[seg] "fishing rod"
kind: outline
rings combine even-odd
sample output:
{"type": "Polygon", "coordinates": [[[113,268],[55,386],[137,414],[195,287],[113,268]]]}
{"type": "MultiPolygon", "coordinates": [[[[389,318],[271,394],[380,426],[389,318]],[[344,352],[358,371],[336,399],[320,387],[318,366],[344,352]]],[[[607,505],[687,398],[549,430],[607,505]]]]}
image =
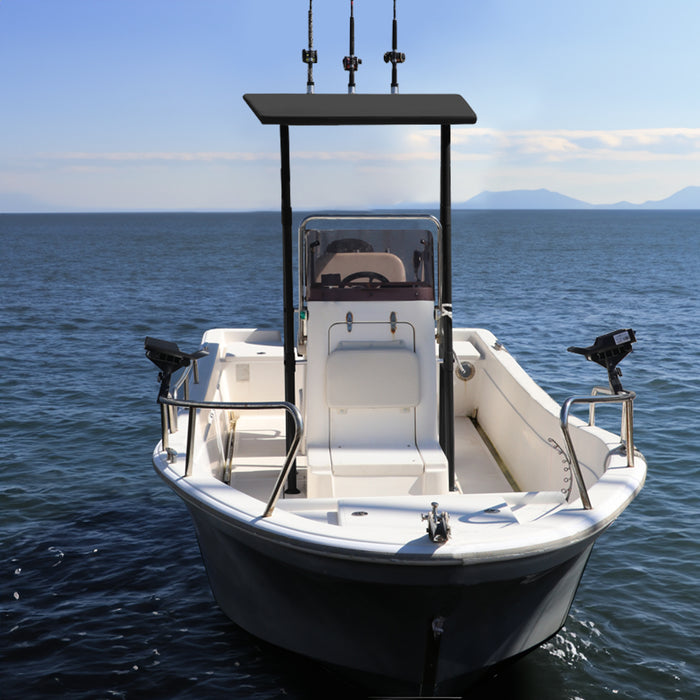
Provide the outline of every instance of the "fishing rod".
{"type": "Polygon", "coordinates": [[[318,62],[317,51],[313,49],[313,17],[312,0],[309,0],[308,23],[308,49],[302,49],[302,61],[307,64],[307,94],[314,94],[313,65],[318,62]]]}
{"type": "Polygon", "coordinates": [[[354,55],[354,0],[350,0],[350,25],[349,30],[350,34],[349,47],[349,56],[345,56],[343,59],[343,68],[349,72],[348,94],[352,94],[355,93],[355,87],[356,87],[354,74],[358,70],[359,66],[363,61],[354,55]]]}
{"type": "Polygon", "coordinates": [[[391,94],[398,94],[399,88],[397,74],[397,64],[405,62],[405,54],[397,51],[397,42],[398,26],[396,8],[396,0],[394,0],[393,5],[392,43],[392,51],[386,52],[384,55],[384,59],[385,63],[392,62],[392,71],[391,94]]]}

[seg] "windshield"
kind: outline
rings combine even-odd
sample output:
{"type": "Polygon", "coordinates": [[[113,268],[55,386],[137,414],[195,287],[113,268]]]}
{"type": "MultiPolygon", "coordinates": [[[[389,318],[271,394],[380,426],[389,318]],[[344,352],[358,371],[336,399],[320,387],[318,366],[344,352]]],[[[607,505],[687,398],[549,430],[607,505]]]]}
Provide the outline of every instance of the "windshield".
{"type": "Polygon", "coordinates": [[[362,230],[343,229],[339,230],[306,230],[306,299],[311,300],[346,300],[379,299],[387,300],[434,299],[433,282],[433,237],[431,231],[418,229],[396,230],[392,229],[362,230]]]}

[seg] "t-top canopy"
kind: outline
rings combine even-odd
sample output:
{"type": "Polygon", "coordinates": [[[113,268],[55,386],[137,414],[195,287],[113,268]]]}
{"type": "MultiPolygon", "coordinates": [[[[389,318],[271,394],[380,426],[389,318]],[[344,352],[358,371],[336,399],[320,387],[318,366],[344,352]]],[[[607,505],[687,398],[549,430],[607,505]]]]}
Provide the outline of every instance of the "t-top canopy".
{"type": "Polygon", "coordinates": [[[454,124],[472,124],[476,122],[476,115],[464,98],[457,94],[245,94],[244,99],[262,124],[297,125],[368,125],[423,124],[447,125],[454,124]]]}

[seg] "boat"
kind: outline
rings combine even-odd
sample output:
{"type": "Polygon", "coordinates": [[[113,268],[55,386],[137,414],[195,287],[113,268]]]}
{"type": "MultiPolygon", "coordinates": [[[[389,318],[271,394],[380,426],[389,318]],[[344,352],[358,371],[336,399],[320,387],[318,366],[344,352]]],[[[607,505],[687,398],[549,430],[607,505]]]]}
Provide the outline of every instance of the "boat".
{"type": "Polygon", "coordinates": [[[146,337],[145,354],[159,367],[161,435],[152,455],[155,471],[189,508],[214,598],[229,618],[256,637],[347,674],[374,692],[426,696],[459,693],[484,674],[535,649],[562,629],[595,541],[620,515],[643,487],[647,466],[633,439],[633,392],[621,388],[619,364],[637,340],[633,328],[603,333],[589,346],[568,348],[606,369],[608,384],[558,404],[530,377],[492,333],[485,329],[452,327],[450,127],[475,123],[476,115],[463,97],[455,94],[307,94],[246,94],[243,98],[260,122],[280,128],[283,273],[283,329],[215,328],[205,331],[200,348],[186,353],[172,340],[146,337]],[[440,128],[440,211],[434,215],[311,215],[293,232],[290,187],[290,126],[433,125],[440,128]],[[621,406],[620,434],[595,425],[595,407],[602,403],[621,406]],[[588,421],[572,414],[581,404],[589,408],[588,421]],[[294,274],[294,238],[298,249],[298,273],[294,274]]]}

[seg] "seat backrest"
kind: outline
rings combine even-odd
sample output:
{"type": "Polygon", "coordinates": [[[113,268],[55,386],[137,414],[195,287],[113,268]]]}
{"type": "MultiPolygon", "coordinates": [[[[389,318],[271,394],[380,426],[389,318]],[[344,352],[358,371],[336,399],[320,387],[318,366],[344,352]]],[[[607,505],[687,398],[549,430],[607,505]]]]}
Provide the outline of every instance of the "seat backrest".
{"type": "Polygon", "coordinates": [[[335,350],[329,354],[326,366],[326,398],[328,407],[342,409],[365,408],[404,408],[415,407],[420,401],[420,368],[416,354],[401,341],[342,341],[335,350]]]}

